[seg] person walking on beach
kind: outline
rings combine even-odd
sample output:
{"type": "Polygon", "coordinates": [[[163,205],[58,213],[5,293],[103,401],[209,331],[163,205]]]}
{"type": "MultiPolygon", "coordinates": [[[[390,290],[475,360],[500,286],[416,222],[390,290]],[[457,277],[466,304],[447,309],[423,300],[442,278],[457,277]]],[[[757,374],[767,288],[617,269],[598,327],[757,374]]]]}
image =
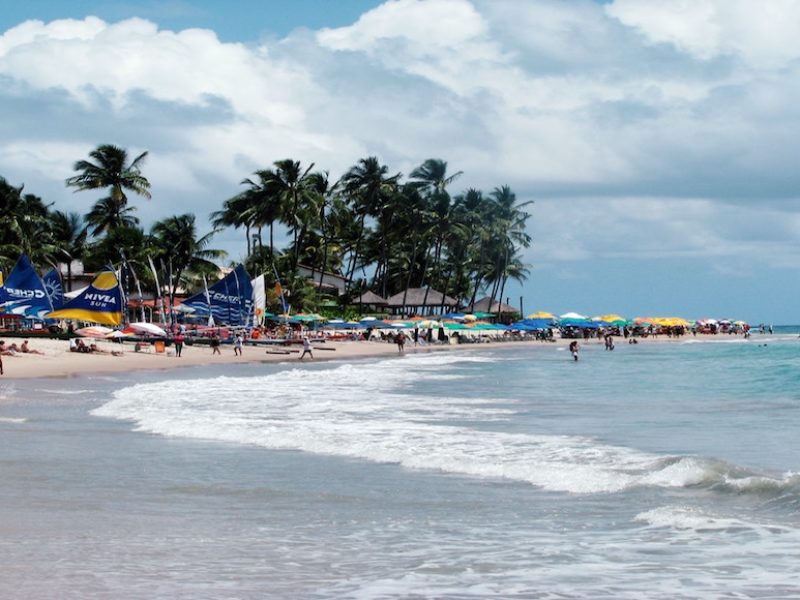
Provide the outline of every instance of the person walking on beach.
{"type": "Polygon", "coordinates": [[[183,345],[185,340],[185,338],[181,330],[176,335],[174,339],[176,357],[181,357],[183,345]]]}
{"type": "Polygon", "coordinates": [[[241,333],[238,333],[235,338],[234,343],[234,353],[238,356],[242,356],[243,339],[241,333]]]}
{"type": "Polygon", "coordinates": [[[401,331],[397,333],[395,341],[398,347],[398,352],[403,355],[404,352],[404,346],[406,339],[405,334],[401,331]]]}
{"type": "Polygon", "coordinates": [[[221,355],[220,346],[220,340],[217,334],[213,334],[210,343],[212,350],[212,355],[218,354],[221,355]]]}
{"type": "Polygon", "coordinates": [[[303,335],[303,351],[298,360],[302,360],[307,353],[311,358],[313,360],[312,348],[308,336],[303,335]]]}
{"type": "Polygon", "coordinates": [[[574,361],[578,361],[578,356],[579,346],[577,340],[573,340],[570,344],[569,346],[569,350],[571,353],[574,359],[574,361]]]}

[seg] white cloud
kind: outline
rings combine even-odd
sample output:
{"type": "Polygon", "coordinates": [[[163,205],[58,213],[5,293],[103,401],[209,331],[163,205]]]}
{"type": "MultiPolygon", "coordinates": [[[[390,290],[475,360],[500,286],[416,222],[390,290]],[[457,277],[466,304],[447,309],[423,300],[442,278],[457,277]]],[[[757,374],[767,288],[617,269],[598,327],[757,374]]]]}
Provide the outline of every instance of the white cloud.
{"type": "Polygon", "coordinates": [[[800,57],[800,0],[771,0],[767,2],[754,2],[750,0],[677,0],[670,2],[655,0],[614,0],[605,10],[626,25],[637,28],[649,41],[656,43],[671,43],[680,50],[708,61],[723,55],[733,55],[756,67],[779,68],[800,57]]]}
{"type": "MultiPolygon", "coordinates": [[[[146,169],[163,212],[209,212],[238,190],[240,180],[255,169],[288,156],[330,171],[334,179],[363,156],[376,154],[394,171],[408,172],[428,157],[440,157],[465,174],[456,185],[489,188],[509,183],[521,199],[537,198],[533,221],[547,225],[537,235],[533,263],[557,263],[604,258],[713,260],[720,264],[789,264],[800,230],[775,204],[760,212],[764,199],[793,197],[800,184],[793,158],[800,152],[800,96],[798,3],[782,0],[757,6],[750,2],[618,0],[605,6],[590,1],[392,0],[368,12],[349,27],[295,32],[283,39],[255,44],[225,43],[209,30],[168,31],[140,18],[108,23],[96,18],[23,23],[0,36],[0,99],[17,117],[0,125],[0,174],[54,199],[65,197],[63,182],[74,162],[99,143],[117,143],[136,151],[151,150],[146,169]],[[744,227],[760,220],[776,220],[771,231],[744,227]],[[562,217],[571,206],[569,227],[562,217]]],[[[95,199],[68,193],[72,207],[95,199]]]]}

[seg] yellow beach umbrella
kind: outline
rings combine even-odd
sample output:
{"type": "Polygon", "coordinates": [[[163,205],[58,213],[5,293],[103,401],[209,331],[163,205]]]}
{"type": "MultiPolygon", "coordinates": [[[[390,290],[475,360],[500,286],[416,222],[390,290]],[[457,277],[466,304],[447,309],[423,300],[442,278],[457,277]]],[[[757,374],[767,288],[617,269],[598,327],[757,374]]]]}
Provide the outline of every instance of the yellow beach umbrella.
{"type": "Polygon", "coordinates": [[[593,320],[597,321],[601,321],[609,323],[623,321],[627,321],[626,318],[616,314],[605,314],[607,315],[596,316],[593,320]]]}
{"type": "Polygon", "coordinates": [[[465,322],[469,322],[476,321],[477,319],[476,315],[468,314],[464,316],[464,320],[465,322]]]}
{"type": "Polygon", "coordinates": [[[548,312],[540,311],[538,312],[532,313],[526,316],[526,319],[554,319],[555,315],[548,312]]]}

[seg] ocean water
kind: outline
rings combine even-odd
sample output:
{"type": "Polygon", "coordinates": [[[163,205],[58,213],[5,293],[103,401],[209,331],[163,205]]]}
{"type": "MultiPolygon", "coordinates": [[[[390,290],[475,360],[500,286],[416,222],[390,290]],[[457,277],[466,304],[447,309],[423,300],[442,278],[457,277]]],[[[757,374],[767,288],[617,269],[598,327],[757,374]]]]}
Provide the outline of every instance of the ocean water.
{"type": "Polygon", "coordinates": [[[36,598],[799,598],[800,538],[800,341],[795,330],[775,329],[777,334],[708,342],[699,337],[672,344],[618,344],[613,353],[587,344],[576,364],[565,350],[550,346],[454,351],[358,362],[210,367],[112,377],[0,382],[0,565],[0,597],[36,598]]]}

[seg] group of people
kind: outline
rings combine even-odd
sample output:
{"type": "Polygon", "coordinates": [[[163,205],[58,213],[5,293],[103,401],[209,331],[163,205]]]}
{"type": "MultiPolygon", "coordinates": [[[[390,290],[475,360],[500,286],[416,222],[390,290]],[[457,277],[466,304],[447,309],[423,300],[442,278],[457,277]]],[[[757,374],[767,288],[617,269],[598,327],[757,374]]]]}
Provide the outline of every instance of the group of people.
{"type": "Polygon", "coordinates": [[[111,354],[114,356],[121,356],[124,354],[120,351],[108,351],[101,348],[96,343],[86,344],[81,338],[71,338],[69,342],[69,348],[70,352],[85,353],[92,353],[111,354]]]}
{"type": "Polygon", "coordinates": [[[4,340],[0,340],[0,375],[4,375],[4,370],[2,356],[14,356],[18,354],[35,354],[42,355],[45,353],[31,348],[30,349],[29,342],[26,338],[19,346],[14,342],[8,345],[7,346],[4,340]]]}

